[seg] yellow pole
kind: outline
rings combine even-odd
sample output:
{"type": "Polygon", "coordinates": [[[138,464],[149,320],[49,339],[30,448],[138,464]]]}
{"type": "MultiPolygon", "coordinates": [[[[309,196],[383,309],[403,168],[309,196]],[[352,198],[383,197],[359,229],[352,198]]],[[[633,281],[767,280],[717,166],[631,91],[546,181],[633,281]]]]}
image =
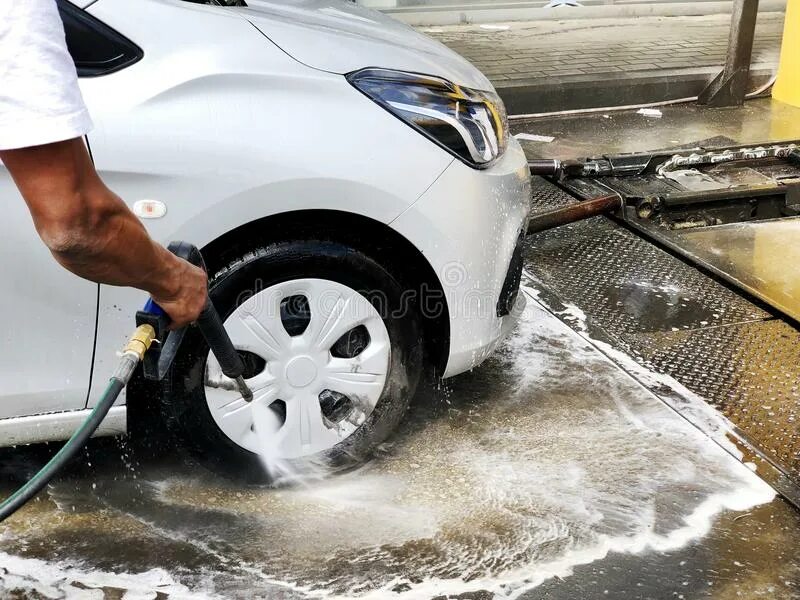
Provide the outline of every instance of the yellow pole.
{"type": "Polygon", "coordinates": [[[788,0],[786,14],[780,61],[777,78],[772,94],[773,98],[794,106],[800,107],[800,0],[788,0]]]}

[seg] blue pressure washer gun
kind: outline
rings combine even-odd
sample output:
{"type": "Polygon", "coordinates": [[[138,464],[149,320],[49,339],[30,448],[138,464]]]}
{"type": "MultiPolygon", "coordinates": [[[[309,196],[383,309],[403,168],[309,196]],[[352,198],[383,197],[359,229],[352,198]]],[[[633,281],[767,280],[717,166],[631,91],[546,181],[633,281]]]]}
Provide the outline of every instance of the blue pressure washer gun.
{"type": "MultiPolygon", "coordinates": [[[[74,456],[87,442],[100,425],[121,392],[129,382],[138,364],[143,363],[143,374],[146,379],[160,381],[168,374],[186,333],[186,328],[169,331],[170,319],[163,309],[150,298],[142,311],[136,313],[137,327],[121,354],[120,362],[101,398],[86,420],[61,449],[34,477],[0,505],[0,523],[12,515],[35,496],[74,456]]],[[[243,377],[245,366],[240,356],[236,351],[211,300],[207,297],[206,306],[194,325],[199,329],[220,365],[223,373],[235,382],[244,399],[250,402],[253,396],[243,377]]],[[[185,242],[173,242],[167,247],[173,254],[205,270],[205,264],[199,250],[194,246],[185,242]]]]}
{"type": "MultiPolygon", "coordinates": [[[[138,339],[137,334],[144,335],[145,340],[149,337],[152,342],[157,340],[161,342],[153,346],[147,344],[141,358],[143,362],[143,374],[146,379],[158,381],[162,380],[169,371],[185,335],[186,327],[172,332],[168,330],[170,321],[164,310],[150,298],[142,311],[138,311],[136,315],[137,330],[131,340],[138,339]]],[[[241,357],[235,349],[211,300],[207,298],[206,305],[195,324],[202,334],[218,362],[224,375],[234,380],[244,399],[249,402],[253,396],[243,377],[245,367],[241,357]]],[[[202,256],[196,247],[185,242],[173,242],[167,247],[172,253],[196,266],[206,269],[202,256]]]]}

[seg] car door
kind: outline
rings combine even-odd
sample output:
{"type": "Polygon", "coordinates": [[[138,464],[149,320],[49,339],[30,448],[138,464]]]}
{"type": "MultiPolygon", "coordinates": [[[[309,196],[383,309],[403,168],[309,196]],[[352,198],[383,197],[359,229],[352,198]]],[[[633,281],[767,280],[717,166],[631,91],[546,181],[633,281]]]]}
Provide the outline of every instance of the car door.
{"type": "Polygon", "coordinates": [[[0,228],[0,321],[0,419],[11,417],[82,408],[85,404],[94,343],[98,286],[73,275],[58,265],[37,235],[26,206],[4,166],[0,162],[0,193],[4,214],[0,228]]]}
{"type": "MultiPolygon", "coordinates": [[[[58,265],[38,237],[27,209],[6,169],[0,165],[0,193],[5,211],[0,238],[0,312],[3,322],[0,337],[0,419],[34,414],[81,409],[86,406],[91,376],[99,293],[97,285],[74,276],[58,265]]],[[[139,49],[120,40],[118,34],[70,3],[60,0],[58,4],[65,27],[67,42],[81,78],[100,77],[125,66],[139,49]]]]}
{"type": "Polygon", "coordinates": [[[0,193],[4,215],[0,229],[0,319],[0,419],[85,408],[90,381],[98,302],[98,286],[75,276],[58,265],[38,236],[27,208],[7,170],[0,161],[0,193]]]}

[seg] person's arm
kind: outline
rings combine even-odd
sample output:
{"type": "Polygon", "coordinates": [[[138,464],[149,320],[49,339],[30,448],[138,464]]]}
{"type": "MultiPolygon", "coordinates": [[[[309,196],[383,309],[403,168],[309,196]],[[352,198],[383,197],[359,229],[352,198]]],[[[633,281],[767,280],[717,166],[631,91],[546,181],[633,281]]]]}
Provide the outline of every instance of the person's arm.
{"type": "Polygon", "coordinates": [[[204,271],[176,257],[151,239],[142,224],[119,197],[106,187],[97,174],[82,139],[78,139],[19,149],[0,151],[0,158],[7,168],[27,203],[37,231],[57,261],[76,275],[96,282],[120,286],[131,286],[147,291],[172,319],[174,328],[195,321],[204,307],[207,296],[207,279],[204,271]]]}

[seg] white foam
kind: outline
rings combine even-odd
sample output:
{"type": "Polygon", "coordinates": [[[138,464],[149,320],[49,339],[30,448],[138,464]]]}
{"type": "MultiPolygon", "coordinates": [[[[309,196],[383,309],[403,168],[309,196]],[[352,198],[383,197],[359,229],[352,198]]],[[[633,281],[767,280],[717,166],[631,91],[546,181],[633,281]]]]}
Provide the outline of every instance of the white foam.
{"type": "MultiPolygon", "coordinates": [[[[678,550],[708,534],[720,513],[726,510],[743,511],[772,500],[776,496],[771,487],[655,399],[643,404],[635,394],[636,384],[630,381],[626,390],[611,385],[611,398],[619,413],[633,428],[622,432],[604,431],[602,427],[614,427],[613,422],[597,424],[599,437],[595,438],[578,423],[563,423],[558,432],[539,431],[541,446],[514,456],[497,451],[503,435],[515,436],[515,431],[498,432],[498,444],[486,443],[491,450],[482,453],[471,446],[460,450],[455,442],[450,450],[457,458],[462,451],[464,461],[483,481],[483,488],[475,488],[476,504],[490,506],[524,506],[524,512],[541,508],[541,518],[532,520],[526,532],[524,520],[514,524],[521,531],[517,546],[485,549],[486,556],[476,557],[472,548],[450,548],[449,562],[460,564],[465,578],[428,577],[403,591],[392,590],[399,584],[409,586],[408,581],[399,576],[358,597],[370,600],[391,597],[427,598],[439,595],[487,590],[503,598],[516,598],[550,578],[571,576],[575,567],[603,559],[610,553],[668,552],[678,550]],[[592,465],[573,463],[561,464],[551,456],[562,435],[575,437],[588,446],[599,444],[594,451],[601,455],[621,439],[635,435],[637,429],[644,436],[674,436],[673,449],[684,443],[688,458],[667,455],[655,464],[647,455],[638,459],[632,454],[608,466],[612,470],[627,464],[632,472],[650,473],[630,482],[642,489],[614,489],[613,482],[593,481],[603,473],[587,471],[592,465]],[[671,480],[675,485],[696,487],[700,498],[677,523],[657,532],[656,496],[671,480]],[[533,559],[523,565],[481,577],[473,576],[483,565],[502,560],[505,553],[519,552],[564,538],[566,549],[551,560],[533,559]],[[586,523],[580,527],[599,528],[618,509],[620,519],[628,524],[617,534],[591,532],[578,538],[569,523],[586,523]]],[[[547,316],[544,307],[532,304],[517,333],[507,344],[509,365],[520,372],[520,391],[537,382],[546,386],[548,378],[562,378],[571,376],[554,368],[561,359],[557,349],[562,348],[578,362],[598,367],[598,389],[608,388],[612,376],[602,374],[603,364],[611,366],[610,360],[582,344],[575,344],[576,334],[564,324],[547,316]]],[[[576,307],[566,307],[565,313],[585,322],[585,315],[576,307]]],[[[351,598],[353,594],[336,594],[320,591],[329,598],[351,598]]],[[[673,383],[655,374],[649,374],[661,383],[673,383]]],[[[643,389],[639,396],[653,398],[643,389]]],[[[638,375],[644,369],[636,364],[638,375]]],[[[538,293],[528,290],[533,299],[538,293]]]]}
{"type": "MultiPolygon", "coordinates": [[[[215,490],[209,481],[174,478],[154,486],[154,500],[196,510],[199,497],[215,497],[206,509],[247,517],[247,535],[235,536],[239,529],[194,528],[184,523],[142,521],[157,537],[192,544],[238,578],[247,573],[252,586],[277,586],[303,596],[329,598],[420,598],[482,590],[492,591],[500,598],[514,598],[552,577],[568,577],[576,567],[602,559],[610,553],[668,552],[682,548],[708,534],[721,511],[749,509],[774,498],[774,491],[747,468],[621,371],[607,355],[641,378],[649,375],[662,384],[664,380],[609,348],[595,349],[601,343],[588,337],[584,314],[574,306],[564,308],[580,335],[532,300],[518,328],[485,370],[457,380],[445,417],[426,418],[416,431],[396,436],[391,454],[359,471],[290,490],[215,490]]],[[[166,573],[121,575],[84,573],[83,578],[147,594],[163,574],[166,587],[175,586],[172,597],[186,597],[187,590],[166,573]]],[[[45,587],[61,583],[32,563],[8,571],[32,578],[45,587]]],[[[70,565],[42,563],[62,575],[70,565]]],[[[214,573],[214,583],[222,590],[225,573],[214,573]]],[[[535,301],[538,292],[531,288],[524,291],[535,301]]]]}
{"type": "MultiPolygon", "coordinates": [[[[487,578],[479,578],[466,582],[460,580],[429,578],[417,584],[406,593],[391,593],[394,598],[428,598],[445,594],[460,594],[485,590],[493,593],[499,598],[515,599],[552,578],[556,577],[564,579],[572,575],[575,568],[603,559],[611,553],[640,554],[647,551],[666,552],[678,550],[708,534],[716,517],[724,510],[742,511],[770,501],[775,497],[772,489],[759,480],[751,482],[755,485],[738,489],[728,494],[714,495],[707,499],[685,518],[685,525],[662,536],[651,532],[633,536],[614,536],[601,538],[593,545],[570,550],[557,560],[530,565],[487,578]]],[[[358,597],[364,600],[381,600],[387,597],[388,592],[402,580],[398,579],[380,588],[358,597]]],[[[344,600],[353,596],[327,595],[331,599],[344,600]]]]}
{"type": "MultiPolygon", "coordinates": [[[[429,577],[404,592],[391,591],[393,597],[421,598],[486,590],[502,598],[516,598],[553,577],[565,578],[573,574],[575,567],[603,559],[610,553],[639,554],[650,551],[663,553],[678,550],[707,535],[719,514],[726,510],[745,511],[774,499],[775,491],[750,471],[747,465],[737,462],[687,423],[675,418],[666,406],[627,406],[624,392],[611,397],[622,415],[635,427],[647,432],[661,431],[694,440],[686,450],[691,453],[702,447],[700,464],[707,465],[715,478],[704,487],[701,482],[708,474],[697,471],[690,462],[652,466],[653,471],[664,468],[663,477],[657,476],[639,492],[641,504],[632,509],[625,495],[630,490],[620,490],[624,518],[629,521],[630,529],[615,535],[601,534],[578,540],[555,521],[534,534],[542,537],[521,541],[534,546],[568,535],[570,540],[564,553],[552,560],[532,560],[524,565],[486,577],[454,578],[429,577]],[[705,497],[684,516],[680,523],[659,533],[655,529],[656,516],[653,503],[660,488],[658,478],[703,487],[705,497]]],[[[560,516],[572,523],[582,515],[587,525],[600,524],[607,516],[601,512],[613,503],[613,493],[598,500],[583,465],[551,463],[547,458],[537,458],[537,451],[516,456],[480,454],[469,448],[470,457],[465,457],[484,480],[484,489],[475,491],[487,505],[540,507],[547,518],[560,516]]],[[[546,379],[558,356],[552,354],[552,348],[576,336],[564,324],[547,317],[543,307],[531,303],[529,313],[517,333],[508,343],[510,363],[524,376],[519,388],[546,379]],[[532,335],[540,340],[531,346],[532,335]],[[533,360],[540,350],[539,360],[533,360]]],[[[368,600],[385,598],[394,587],[408,582],[399,577],[359,597],[368,600]]],[[[573,343],[569,349],[580,361],[609,362],[605,357],[573,343]]],[[[584,431],[576,424],[577,431],[569,432],[565,424],[564,435],[574,435],[588,445],[601,440],[583,438],[584,431]]],[[[463,560],[464,573],[470,573],[474,557],[467,553],[461,558],[453,556],[454,561],[463,560]]],[[[550,442],[543,431],[541,453],[550,451],[550,442]]],[[[568,314],[585,319],[583,312],[567,306],[568,314]]],[[[673,383],[657,374],[650,374],[660,383],[673,383]]],[[[353,597],[346,595],[325,595],[335,599],[353,597]]],[[[503,552],[516,549],[499,548],[497,559],[503,552]]],[[[599,446],[595,451],[601,455],[606,448],[599,446]]],[[[533,290],[528,290],[532,299],[539,295],[533,290]]]]}
{"type": "Polygon", "coordinates": [[[0,551],[0,593],[4,589],[9,591],[18,590],[39,594],[47,598],[103,598],[102,587],[122,588],[127,591],[123,600],[136,600],[140,598],[153,598],[159,592],[174,600],[216,600],[223,597],[213,593],[192,590],[177,581],[165,570],[158,568],[135,574],[127,573],[117,573],[92,569],[85,570],[71,564],[59,562],[46,562],[40,559],[17,557],[0,551]],[[91,589],[85,590],[72,584],[74,582],[91,589]]]}
{"type": "MultiPolygon", "coordinates": [[[[663,398],[672,407],[691,422],[700,427],[703,431],[734,456],[743,458],[742,452],[731,439],[734,435],[735,427],[727,418],[712,407],[701,397],[669,375],[657,373],[643,366],[631,357],[607,343],[592,337],[589,332],[586,314],[579,308],[571,304],[565,304],[563,311],[552,311],[556,314],[563,317],[573,325],[577,334],[596,347],[611,360],[633,376],[647,388],[656,390],[665,389],[672,392],[669,398],[663,398]]],[[[540,303],[541,292],[533,287],[524,285],[523,289],[535,302],[540,303]]]]}

